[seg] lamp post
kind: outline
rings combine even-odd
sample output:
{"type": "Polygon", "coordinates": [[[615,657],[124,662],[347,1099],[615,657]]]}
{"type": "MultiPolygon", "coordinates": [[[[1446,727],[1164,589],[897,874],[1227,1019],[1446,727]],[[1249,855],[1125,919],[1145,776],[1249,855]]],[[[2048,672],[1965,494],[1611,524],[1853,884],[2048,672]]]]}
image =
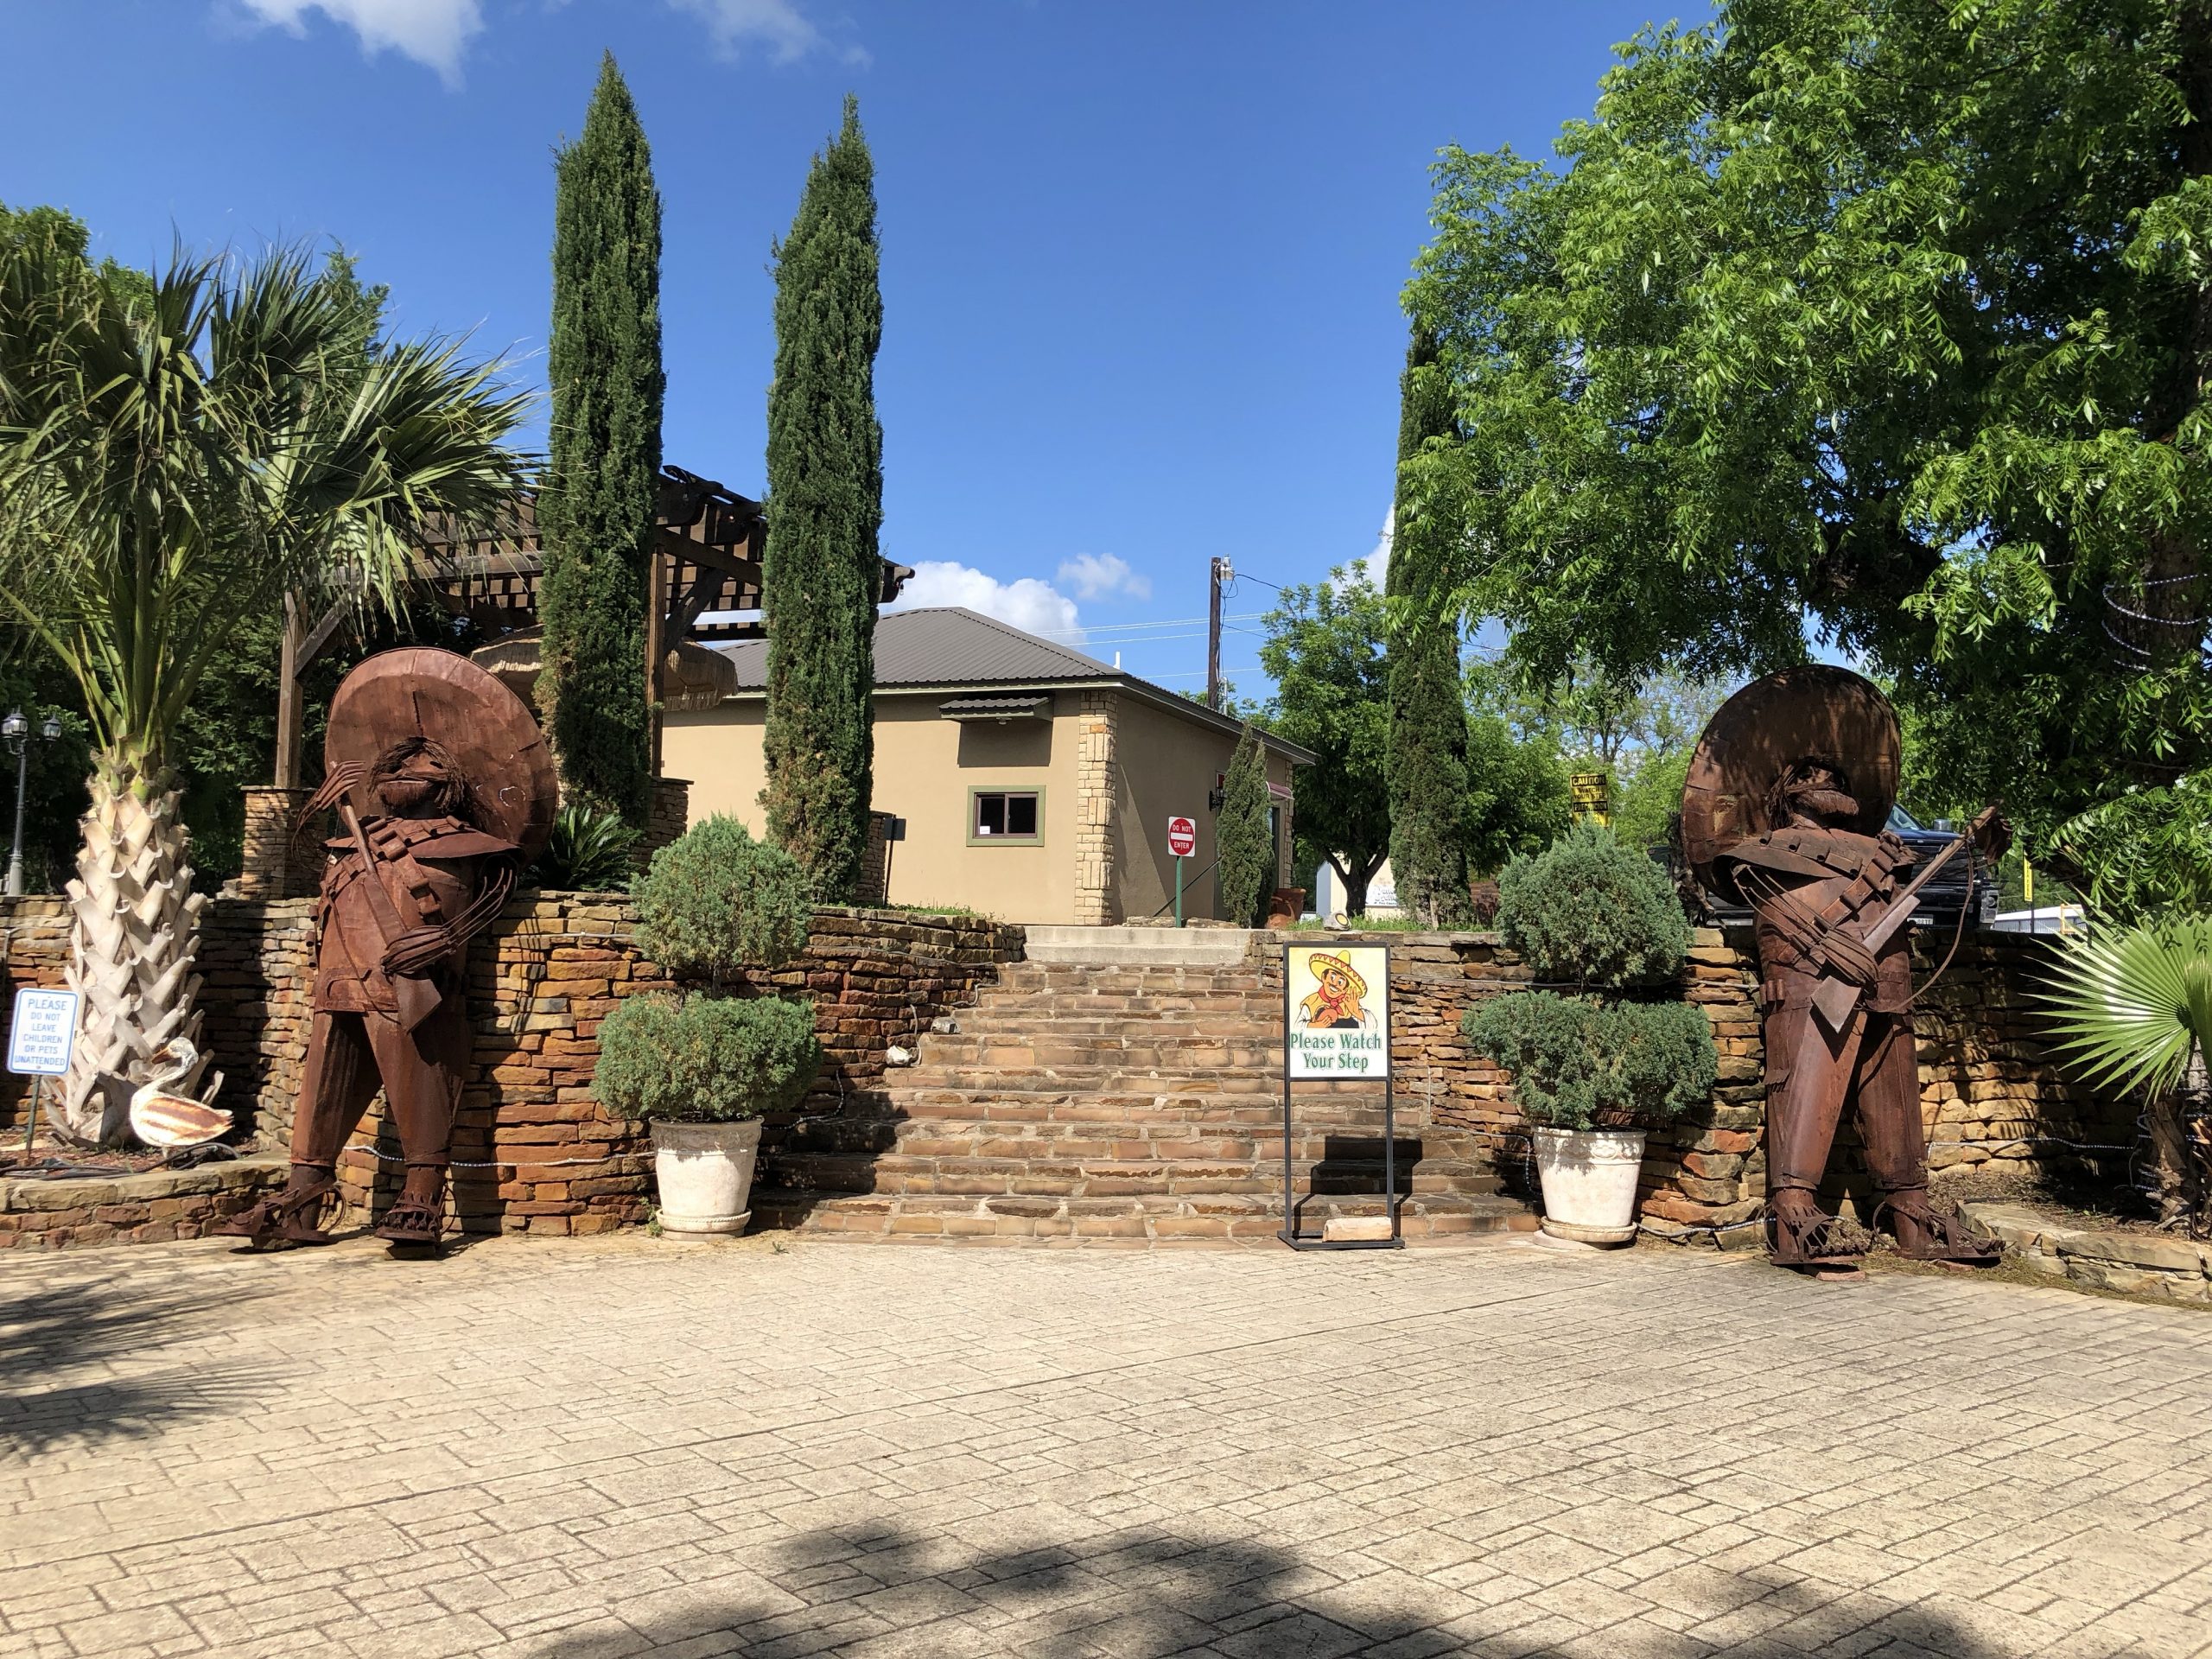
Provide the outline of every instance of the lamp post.
{"type": "MultiPolygon", "coordinates": [[[[15,816],[10,855],[4,883],[6,896],[20,896],[23,890],[23,834],[27,791],[27,760],[31,732],[30,722],[19,709],[11,710],[0,723],[0,734],[15,758],[17,773],[15,816]]],[[[58,717],[49,714],[41,726],[39,736],[49,742],[60,737],[62,729],[58,717]]]]}

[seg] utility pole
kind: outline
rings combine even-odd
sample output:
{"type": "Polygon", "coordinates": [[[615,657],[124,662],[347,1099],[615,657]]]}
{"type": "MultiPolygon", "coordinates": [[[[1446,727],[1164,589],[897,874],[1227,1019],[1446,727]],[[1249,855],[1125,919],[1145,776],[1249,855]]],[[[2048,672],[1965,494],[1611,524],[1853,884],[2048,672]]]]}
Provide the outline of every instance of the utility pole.
{"type": "Polygon", "coordinates": [[[1211,559],[1209,608],[1206,707],[1218,712],[1222,703],[1221,645],[1224,585],[1233,578],[1234,573],[1230,560],[1217,556],[1211,559]]]}

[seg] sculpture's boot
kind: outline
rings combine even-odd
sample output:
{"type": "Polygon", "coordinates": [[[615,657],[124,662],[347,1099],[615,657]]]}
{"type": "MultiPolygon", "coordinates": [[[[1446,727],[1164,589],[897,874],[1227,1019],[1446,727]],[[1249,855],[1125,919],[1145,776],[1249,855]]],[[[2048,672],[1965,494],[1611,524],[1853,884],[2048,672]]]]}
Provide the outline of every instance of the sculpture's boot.
{"type": "Polygon", "coordinates": [[[1971,1266],[1992,1266],[2002,1258],[2002,1243],[1972,1233],[1953,1204],[1936,1204],[1929,1197],[1926,1147],[1914,1041],[1909,1016],[1883,1014],[1869,1016],[1868,1046],[1858,1080],[1858,1115],[1869,1169],[1881,1196],[1872,1221],[1878,1229],[1886,1221],[1901,1255],[1916,1260],[1949,1262],[1971,1266]]]}
{"type": "Polygon", "coordinates": [[[375,1230],[376,1236],[395,1243],[435,1247],[441,1243],[444,1221],[443,1184],[446,1166],[442,1161],[434,1165],[410,1165],[401,1192],[375,1230]]]}
{"type": "Polygon", "coordinates": [[[333,1236],[319,1224],[327,1209],[334,1208],[339,1196],[333,1170],[327,1166],[294,1164],[283,1192],[260,1200],[250,1208],[218,1224],[213,1230],[217,1235],[247,1238],[257,1250],[283,1243],[317,1245],[331,1243],[333,1236]]]}

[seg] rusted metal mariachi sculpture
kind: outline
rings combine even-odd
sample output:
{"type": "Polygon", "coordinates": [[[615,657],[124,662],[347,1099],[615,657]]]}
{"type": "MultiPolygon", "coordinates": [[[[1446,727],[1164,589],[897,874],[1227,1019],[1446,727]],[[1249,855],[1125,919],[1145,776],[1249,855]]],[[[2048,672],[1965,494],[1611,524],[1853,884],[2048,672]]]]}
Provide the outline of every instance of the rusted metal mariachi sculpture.
{"type": "MultiPolygon", "coordinates": [[[[1742,689],[1715,714],[1690,762],[1681,816],[1684,855],[1707,890],[1751,906],[1756,919],[1767,1077],[1769,1247],[1777,1263],[1818,1272],[1850,1271],[1868,1240],[1822,1210],[1815,1200],[1847,1100],[1853,1097],[1868,1166],[1878,1195],[1872,1222],[1889,1224],[1904,1256],[1982,1265],[1996,1261],[1999,1247],[1968,1234],[1953,1208],[1930,1200],[1912,1020],[1910,920],[1919,889],[1963,843],[1955,843],[1910,881],[1913,854],[1886,826],[1898,784],[1900,746],[1896,713],[1872,683],[1843,669],[1816,665],[1774,674],[1742,689]]],[[[2005,830],[1993,811],[1976,822],[1972,838],[1986,854],[2001,853],[2005,830]]]]}
{"type": "Polygon", "coordinates": [[[303,823],[334,808],[343,831],[329,840],[318,909],[319,936],[310,1040],[293,1128],[288,1187],[224,1224],[220,1230],[262,1244],[329,1243],[323,1224],[337,1207],[336,1160],[382,1084],[406,1162],[403,1188],[375,1231],[394,1243],[436,1244],[442,1230],[448,1146],[471,1049],[463,969],[469,940],[498,915],[512,887],[517,866],[543,846],[556,798],[553,769],[534,716],[514,694],[464,657],[422,647],[379,653],[353,670],[333,698],[326,747],[326,779],[302,816],[303,823]]]}

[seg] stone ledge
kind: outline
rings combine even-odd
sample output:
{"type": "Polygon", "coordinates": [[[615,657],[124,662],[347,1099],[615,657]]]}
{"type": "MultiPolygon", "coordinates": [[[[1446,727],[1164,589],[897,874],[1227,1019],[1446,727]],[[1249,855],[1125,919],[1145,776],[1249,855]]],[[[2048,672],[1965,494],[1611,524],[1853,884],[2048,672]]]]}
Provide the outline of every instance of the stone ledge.
{"type": "Polygon", "coordinates": [[[2030,1206],[1969,1199],[1960,1207],[1969,1218],[2002,1242],[2012,1255],[2036,1271],[2096,1288],[2193,1304],[2212,1305],[2212,1246],[2178,1237],[2130,1231],[2075,1228],[2055,1222],[2030,1206]]]}
{"type": "Polygon", "coordinates": [[[235,1191],[257,1191],[283,1179],[289,1172],[289,1158],[282,1153],[257,1154],[232,1160],[185,1169],[156,1169],[135,1174],[79,1178],[0,1178],[0,1213],[46,1213],[101,1205],[129,1205],[235,1191]]]}

